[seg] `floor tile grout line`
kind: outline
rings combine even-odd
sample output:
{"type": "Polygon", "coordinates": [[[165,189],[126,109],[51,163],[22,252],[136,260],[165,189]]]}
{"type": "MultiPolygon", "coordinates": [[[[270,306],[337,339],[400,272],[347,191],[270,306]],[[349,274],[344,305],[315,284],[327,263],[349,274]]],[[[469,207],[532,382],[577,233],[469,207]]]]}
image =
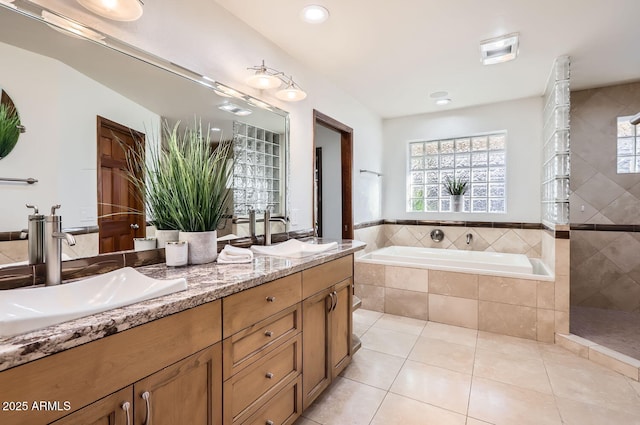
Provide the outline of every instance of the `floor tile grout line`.
{"type": "Polygon", "coordinates": [[[471,374],[471,379],[469,389],[469,393],[467,402],[466,417],[465,424],[468,422],[470,405],[471,401],[471,397],[473,388],[473,384],[475,373],[475,369],[476,357],[478,348],[478,344],[479,332],[476,332],[476,339],[474,347],[473,356],[473,360],[471,374]]]}

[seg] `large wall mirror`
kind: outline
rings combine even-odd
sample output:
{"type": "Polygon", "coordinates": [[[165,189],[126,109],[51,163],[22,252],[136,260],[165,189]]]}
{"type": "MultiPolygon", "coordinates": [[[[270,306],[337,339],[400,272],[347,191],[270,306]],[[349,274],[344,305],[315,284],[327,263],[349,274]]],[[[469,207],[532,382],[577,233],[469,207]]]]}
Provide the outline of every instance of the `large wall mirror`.
{"type": "MultiPolygon", "coordinates": [[[[98,243],[100,193],[105,187],[99,185],[101,168],[97,165],[115,159],[99,141],[118,131],[140,135],[149,143],[160,143],[163,122],[171,126],[180,120],[182,126],[193,125],[196,118],[209,130],[213,141],[233,140],[236,160],[228,225],[219,230],[219,236],[236,231],[231,225],[232,218],[242,217],[251,209],[271,209],[275,217],[286,217],[288,200],[288,116],[286,112],[257,100],[191,71],[98,33],[89,33],[90,38],[73,36],[62,28],[65,24],[61,17],[29,2],[16,1],[17,8],[0,4],[0,87],[10,92],[14,102],[20,106],[20,120],[30,130],[22,135],[11,156],[0,162],[0,176],[12,178],[36,178],[37,184],[0,183],[0,235],[14,235],[27,227],[27,203],[38,205],[42,213],[48,214],[50,206],[59,203],[64,229],[76,229],[77,247],[64,247],[65,258],[99,255],[98,243]]],[[[0,241],[0,265],[23,262],[27,255],[27,240],[0,241]]],[[[132,232],[131,237],[151,236],[143,225],[139,232],[132,232]]]]}

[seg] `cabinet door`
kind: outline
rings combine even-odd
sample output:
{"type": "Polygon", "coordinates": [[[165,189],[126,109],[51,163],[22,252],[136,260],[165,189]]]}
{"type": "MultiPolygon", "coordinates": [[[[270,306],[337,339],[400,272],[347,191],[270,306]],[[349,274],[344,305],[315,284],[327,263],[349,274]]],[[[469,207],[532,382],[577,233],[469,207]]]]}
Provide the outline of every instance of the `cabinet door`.
{"type": "Polygon", "coordinates": [[[331,356],[332,378],[338,376],[350,361],[352,348],[351,343],[352,338],[351,319],[352,314],[351,310],[352,300],[352,279],[347,279],[333,287],[334,299],[334,306],[331,313],[331,333],[330,346],[331,356]]]}
{"type": "Polygon", "coordinates": [[[134,389],[130,386],[95,402],[69,415],[51,423],[51,425],[131,425],[133,422],[133,407],[132,398],[134,389]]]}
{"type": "Polygon", "coordinates": [[[134,384],[135,416],[135,424],[172,425],[180,424],[199,425],[221,425],[222,416],[221,343],[217,343],[134,384]]]}
{"type": "Polygon", "coordinates": [[[314,400],[331,382],[331,370],[329,349],[330,317],[330,312],[333,302],[331,294],[334,289],[330,288],[306,299],[303,304],[303,409],[307,408],[314,400]]]}

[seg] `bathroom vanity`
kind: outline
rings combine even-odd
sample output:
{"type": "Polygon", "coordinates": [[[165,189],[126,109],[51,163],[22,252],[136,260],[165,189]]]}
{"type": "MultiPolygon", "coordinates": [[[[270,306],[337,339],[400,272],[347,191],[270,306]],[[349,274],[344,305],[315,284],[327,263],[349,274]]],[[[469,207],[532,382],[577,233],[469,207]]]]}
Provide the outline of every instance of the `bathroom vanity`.
{"type": "Polygon", "coordinates": [[[213,264],[172,269],[162,264],[138,268],[143,274],[157,278],[187,277],[187,290],[32,332],[0,340],[0,421],[3,425],[24,424],[178,424],[291,424],[348,364],[351,358],[353,262],[353,253],[365,246],[361,242],[345,241],[335,250],[301,259],[285,259],[258,255],[252,264],[218,265],[213,264]]]}

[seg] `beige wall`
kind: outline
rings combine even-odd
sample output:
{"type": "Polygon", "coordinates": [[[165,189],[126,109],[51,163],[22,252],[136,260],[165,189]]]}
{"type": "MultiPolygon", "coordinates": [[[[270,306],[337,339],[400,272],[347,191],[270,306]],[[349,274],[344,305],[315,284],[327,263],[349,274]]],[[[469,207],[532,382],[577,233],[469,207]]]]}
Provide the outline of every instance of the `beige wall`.
{"type": "MultiPolygon", "coordinates": [[[[616,117],[634,115],[640,111],[640,82],[601,88],[571,92],[571,190],[570,207],[571,223],[608,224],[640,224],[640,174],[616,174],[616,117]]],[[[640,258],[637,254],[640,248],[640,234],[622,232],[572,231],[571,244],[571,304],[576,305],[631,311],[640,311],[640,258]]]]}

